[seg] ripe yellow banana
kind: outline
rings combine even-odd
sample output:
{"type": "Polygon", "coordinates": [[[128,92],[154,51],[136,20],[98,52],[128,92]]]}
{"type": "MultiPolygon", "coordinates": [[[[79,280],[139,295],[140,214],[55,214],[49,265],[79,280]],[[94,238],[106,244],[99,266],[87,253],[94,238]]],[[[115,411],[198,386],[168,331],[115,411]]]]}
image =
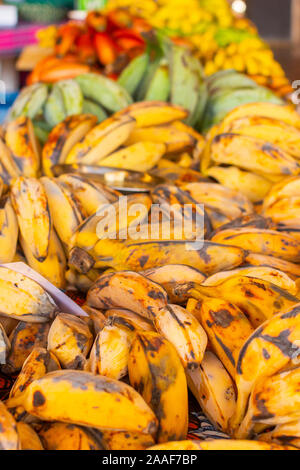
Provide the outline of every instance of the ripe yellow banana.
{"type": "Polygon", "coordinates": [[[23,406],[27,412],[43,420],[62,421],[68,423],[80,424],[84,426],[110,430],[119,430],[155,434],[157,430],[157,420],[153,412],[138,393],[131,387],[124,383],[101,376],[95,376],[91,373],[71,370],[49,372],[43,377],[31,383],[23,394],[18,397],[10,398],[7,403],[8,407],[23,406]]]}
{"type": "Polygon", "coordinates": [[[30,248],[34,257],[41,262],[45,260],[48,254],[49,246],[49,240],[52,226],[52,222],[46,193],[41,181],[34,178],[30,178],[20,177],[15,180],[11,188],[11,196],[12,202],[18,221],[20,232],[26,243],[30,248]]]}
{"type": "Polygon", "coordinates": [[[65,163],[70,164],[77,163],[90,164],[94,164],[113,152],[125,142],[136,125],[136,121],[129,116],[118,118],[114,115],[94,127],[78,142],[74,145],[65,158],[65,163]]]}
{"type": "Polygon", "coordinates": [[[53,176],[52,166],[58,164],[64,163],[67,156],[71,150],[92,128],[96,124],[97,120],[96,116],[84,114],[80,115],[74,115],[66,117],[63,121],[56,125],[50,133],[42,151],[42,159],[43,173],[49,177],[53,176]]]}
{"type": "Polygon", "coordinates": [[[94,337],[95,336],[96,336],[101,329],[103,328],[106,321],[106,318],[104,314],[98,309],[97,309],[90,307],[86,304],[85,303],[82,307],[85,312],[89,315],[89,319],[91,320],[91,329],[94,337]]]}
{"type": "Polygon", "coordinates": [[[101,435],[101,442],[105,450],[144,450],[153,445],[154,445],[154,441],[153,437],[149,434],[135,433],[131,432],[103,431],[98,431],[99,435],[101,435]]]}
{"type": "Polygon", "coordinates": [[[235,379],[236,370],[236,366],[238,359],[240,350],[245,342],[253,332],[254,330],[249,321],[239,308],[227,301],[217,298],[207,298],[202,301],[198,302],[190,298],[187,308],[200,322],[206,332],[212,349],[222,362],[233,379],[235,379]]]}
{"type": "Polygon", "coordinates": [[[131,347],[128,365],[129,377],[131,385],[142,395],[146,402],[151,407],[158,419],[159,423],[156,439],[159,442],[165,442],[171,439],[184,439],[187,433],[188,417],[188,400],[186,380],[184,370],[177,353],[171,343],[155,332],[145,332],[139,331],[136,335],[131,347]]]}
{"type": "Polygon", "coordinates": [[[16,423],[13,417],[6,407],[4,403],[0,400],[0,450],[20,450],[20,440],[18,435],[16,423]]]}
{"type": "Polygon", "coordinates": [[[30,425],[24,422],[21,421],[16,424],[19,437],[21,450],[44,450],[43,446],[40,439],[38,435],[30,425]]]}
{"type": "Polygon", "coordinates": [[[246,255],[245,262],[250,265],[255,266],[268,266],[272,268],[277,269],[286,273],[293,279],[297,279],[300,275],[300,266],[297,264],[277,258],[263,255],[255,253],[250,253],[246,255]]]}
{"type": "Polygon", "coordinates": [[[14,178],[18,178],[22,174],[19,168],[16,164],[9,149],[8,148],[0,136],[0,172],[4,185],[4,189],[8,189],[9,185],[10,185],[14,178]]]}
{"type": "Polygon", "coordinates": [[[42,287],[34,281],[21,274],[4,267],[0,267],[0,315],[28,322],[47,322],[52,319],[57,308],[53,301],[42,287]]]}
{"type": "Polygon", "coordinates": [[[38,141],[35,135],[33,124],[29,118],[24,116],[20,116],[6,125],[5,141],[8,147],[11,151],[14,159],[22,174],[26,177],[38,177],[40,169],[40,150],[38,141]]]}
{"type": "Polygon", "coordinates": [[[230,376],[219,359],[210,351],[207,351],[199,368],[195,370],[186,370],[188,386],[198,402],[202,410],[211,422],[219,429],[226,432],[228,428],[229,421],[235,410],[236,402],[234,384],[230,376]]]}
{"type": "Polygon", "coordinates": [[[155,445],[146,450],[158,451],[173,450],[182,450],[187,451],[195,450],[224,451],[224,450],[231,451],[250,451],[283,450],[291,450],[291,448],[269,443],[252,440],[242,440],[220,439],[207,439],[209,440],[194,441],[190,440],[180,441],[171,441],[167,443],[155,445]]]}
{"type": "Polygon", "coordinates": [[[296,262],[294,263],[300,262],[300,242],[287,234],[273,230],[264,229],[242,228],[224,229],[215,235],[214,235],[211,240],[216,243],[227,245],[227,244],[241,247],[245,250],[255,253],[281,258],[287,261],[296,262]]]}
{"type": "Polygon", "coordinates": [[[21,320],[10,335],[11,347],[5,366],[2,367],[3,372],[9,374],[13,374],[21,370],[22,366],[29,355],[35,347],[47,347],[47,340],[49,329],[49,323],[26,323],[21,320]]]}
{"type": "Polygon", "coordinates": [[[300,394],[299,390],[300,368],[297,367],[288,371],[284,371],[267,378],[261,378],[255,385],[253,389],[249,400],[248,409],[244,419],[236,433],[236,438],[245,438],[251,434],[254,424],[259,423],[270,425],[284,424],[300,418],[300,394]]]}
{"type": "Polygon", "coordinates": [[[175,348],[185,369],[193,370],[199,367],[203,359],[207,344],[207,335],[195,317],[187,310],[180,306],[169,304],[156,313],[153,321],[157,331],[169,341],[175,348]]]}
{"type": "Polygon", "coordinates": [[[87,298],[87,303],[93,307],[102,309],[117,308],[122,308],[130,310],[147,318],[152,320],[160,308],[165,307],[168,301],[167,293],[161,286],[155,283],[138,273],[127,271],[111,273],[100,276],[88,293],[87,298]]]}
{"type": "Polygon", "coordinates": [[[163,143],[159,143],[148,141],[142,141],[120,149],[115,152],[110,154],[105,157],[95,161],[94,163],[103,166],[146,172],[154,167],[166,151],[166,145],[163,143]]]}
{"type": "Polygon", "coordinates": [[[238,191],[248,198],[253,203],[257,203],[263,200],[270,190],[272,186],[272,183],[264,177],[254,173],[245,171],[233,166],[224,167],[218,166],[209,167],[205,172],[206,175],[215,179],[222,185],[234,191],[238,191]]]}
{"type": "Polygon", "coordinates": [[[188,114],[188,112],[179,106],[173,105],[169,103],[158,101],[147,101],[145,102],[137,102],[117,112],[114,116],[117,118],[125,116],[128,116],[136,120],[136,126],[139,128],[149,127],[169,124],[175,121],[180,121],[186,118],[188,114]]]}
{"type": "Polygon", "coordinates": [[[238,393],[236,413],[232,419],[231,426],[232,432],[236,431],[244,416],[249,395],[254,385],[259,378],[270,376],[286,366],[291,360],[299,355],[299,346],[296,341],[299,341],[300,327],[299,321],[300,315],[300,306],[296,306],[289,311],[277,315],[271,318],[255,331],[246,341],[240,351],[237,363],[235,379],[238,393]]]}
{"type": "Polygon", "coordinates": [[[10,348],[11,347],[10,342],[7,336],[6,332],[1,322],[0,325],[0,364],[6,364],[7,358],[9,354],[10,348]]]}
{"type": "Polygon", "coordinates": [[[80,318],[70,314],[62,313],[57,315],[50,328],[48,338],[48,350],[56,356],[63,368],[68,369],[82,369],[84,365],[87,355],[92,345],[93,337],[86,323],[80,318]]]}
{"type": "Polygon", "coordinates": [[[214,162],[221,164],[235,165],[243,169],[260,173],[264,175],[276,175],[274,176],[297,175],[300,171],[300,164],[292,157],[287,153],[279,148],[263,140],[237,134],[219,134],[213,140],[211,144],[211,157],[214,162]]]}
{"type": "Polygon", "coordinates": [[[218,298],[219,297],[234,304],[242,310],[255,328],[259,326],[266,320],[270,318],[275,314],[291,308],[298,303],[300,299],[292,295],[288,292],[269,282],[261,279],[238,275],[231,278],[223,280],[223,282],[215,286],[209,286],[197,285],[188,292],[191,296],[199,300],[206,296],[218,298]]]}
{"type": "Polygon", "coordinates": [[[300,449],[300,418],[298,420],[286,423],[277,425],[274,429],[268,432],[263,433],[259,435],[259,440],[260,440],[277,444],[282,445],[288,444],[289,446],[293,446],[300,449]]]}
{"type": "Polygon", "coordinates": [[[51,179],[47,177],[42,177],[40,180],[45,190],[48,200],[50,211],[54,226],[59,237],[63,244],[67,246],[73,234],[76,229],[86,216],[86,214],[78,200],[66,185],[62,185],[58,180],[51,179]]]}
{"type": "Polygon", "coordinates": [[[128,329],[133,330],[154,331],[153,325],[151,321],[129,310],[123,309],[108,309],[105,313],[105,318],[107,319],[108,323],[125,327],[128,329]]]}
{"type": "Polygon", "coordinates": [[[273,185],[271,190],[265,198],[263,202],[263,212],[270,207],[280,199],[285,198],[295,197],[299,195],[300,187],[300,177],[296,176],[285,178],[281,181],[273,185]]]}
{"type": "Polygon", "coordinates": [[[142,274],[149,279],[161,285],[166,291],[168,295],[170,302],[178,304],[184,303],[188,300],[188,296],[182,295],[182,291],[180,296],[176,293],[176,289],[180,286],[190,282],[202,283],[205,279],[205,275],[198,270],[190,266],[184,265],[175,264],[165,265],[166,266],[156,267],[152,268],[145,271],[141,271],[141,275],[142,274]]]}
{"type": "Polygon", "coordinates": [[[68,269],[65,273],[65,277],[67,284],[67,288],[74,289],[74,288],[79,291],[83,292],[87,292],[92,285],[93,281],[89,279],[87,275],[81,274],[72,269],[68,269]]]}
{"type": "Polygon", "coordinates": [[[57,421],[55,422],[41,423],[36,426],[38,431],[39,436],[44,446],[45,450],[85,450],[89,451],[94,450],[103,450],[103,449],[100,437],[93,428],[82,427],[75,424],[69,424],[57,421]]]}
{"type": "Polygon", "coordinates": [[[8,199],[3,201],[3,205],[0,205],[0,263],[8,263],[12,262],[16,253],[17,242],[18,238],[18,225],[17,218],[11,203],[11,201],[8,197],[8,199]]]}

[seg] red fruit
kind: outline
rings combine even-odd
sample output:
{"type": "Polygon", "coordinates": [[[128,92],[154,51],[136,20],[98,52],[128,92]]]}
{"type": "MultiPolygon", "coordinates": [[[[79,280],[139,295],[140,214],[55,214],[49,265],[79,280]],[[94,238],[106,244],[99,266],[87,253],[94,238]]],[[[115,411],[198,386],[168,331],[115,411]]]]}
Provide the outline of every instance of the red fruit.
{"type": "Polygon", "coordinates": [[[107,33],[96,33],[94,39],[94,43],[99,61],[104,65],[108,65],[113,63],[117,57],[117,47],[113,40],[109,37],[107,33]]]}

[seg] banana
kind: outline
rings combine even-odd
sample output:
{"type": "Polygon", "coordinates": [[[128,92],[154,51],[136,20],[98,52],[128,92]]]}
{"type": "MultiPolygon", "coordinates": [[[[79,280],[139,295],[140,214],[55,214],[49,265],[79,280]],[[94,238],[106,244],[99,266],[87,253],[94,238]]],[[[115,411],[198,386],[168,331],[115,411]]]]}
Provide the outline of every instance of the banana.
{"type": "Polygon", "coordinates": [[[282,271],[289,275],[293,279],[297,279],[300,275],[300,265],[277,258],[254,253],[250,253],[246,255],[245,262],[252,266],[268,266],[277,270],[282,271]]]}
{"type": "Polygon", "coordinates": [[[88,272],[93,267],[98,268],[111,267],[117,270],[125,269],[139,271],[174,263],[183,264],[194,267],[202,272],[206,275],[210,275],[221,270],[233,269],[243,263],[245,256],[245,251],[238,247],[222,245],[206,241],[203,242],[203,247],[198,249],[199,245],[197,242],[175,241],[159,241],[155,242],[149,241],[135,242],[130,240],[124,241],[105,239],[107,240],[101,240],[90,250],[75,246],[70,253],[69,264],[84,273],[88,272]]]}
{"type": "Polygon", "coordinates": [[[249,321],[240,309],[234,305],[224,300],[217,298],[205,298],[202,302],[198,302],[191,298],[187,305],[187,310],[198,319],[206,332],[212,349],[222,362],[234,380],[236,371],[236,366],[240,350],[245,342],[253,332],[254,330],[249,321]]]}
{"type": "Polygon", "coordinates": [[[10,342],[7,336],[4,326],[0,322],[0,364],[6,364],[7,358],[9,354],[10,348],[11,347],[10,342]]]}
{"type": "Polygon", "coordinates": [[[270,207],[279,200],[284,198],[288,198],[295,197],[299,195],[300,185],[300,179],[298,176],[296,176],[285,178],[281,181],[273,185],[270,191],[265,198],[263,202],[263,211],[270,207]]]}
{"type": "Polygon", "coordinates": [[[180,306],[170,304],[163,308],[162,308],[155,314],[153,322],[158,332],[170,342],[175,348],[185,369],[193,370],[199,368],[204,356],[207,344],[207,335],[195,317],[187,310],[180,306]]]}
{"type": "Polygon", "coordinates": [[[14,182],[11,188],[11,198],[14,210],[17,216],[20,232],[25,241],[30,247],[33,256],[40,262],[44,261],[48,255],[49,247],[49,241],[52,225],[52,220],[48,204],[47,196],[41,181],[34,178],[19,177],[14,182]]]}
{"type": "Polygon", "coordinates": [[[132,170],[136,170],[141,172],[145,172],[153,168],[164,154],[166,150],[165,144],[147,141],[137,143],[116,151],[107,156],[96,161],[95,164],[100,164],[104,166],[132,170]]]}
{"type": "Polygon", "coordinates": [[[235,228],[220,231],[210,239],[214,242],[226,245],[228,244],[240,247],[248,251],[268,256],[271,256],[295,263],[300,262],[300,242],[288,235],[274,230],[250,228],[235,228]]]}
{"type": "Polygon", "coordinates": [[[18,237],[18,224],[16,216],[13,208],[11,202],[10,197],[4,201],[1,207],[2,201],[0,203],[0,263],[8,263],[12,262],[15,256],[16,252],[18,237]]]}
{"type": "Polygon", "coordinates": [[[167,265],[146,270],[147,271],[141,271],[140,273],[152,281],[161,285],[166,291],[168,295],[170,302],[178,304],[184,303],[188,300],[188,296],[185,296],[182,291],[180,296],[177,295],[176,290],[180,285],[184,285],[190,282],[202,283],[205,279],[205,275],[198,270],[190,266],[173,264],[171,265],[167,265]]]}
{"type": "Polygon", "coordinates": [[[277,425],[274,429],[268,432],[263,433],[259,435],[259,440],[272,443],[284,445],[287,444],[290,446],[293,446],[299,449],[300,447],[300,420],[298,420],[282,424],[277,425]]]}
{"type": "Polygon", "coordinates": [[[289,198],[281,198],[271,206],[267,207],[264,211],[264,215],[272,219],[272,221],[282,228],[282,230],[285,230],[285,227],[290,227],[296,229],[294,232],[298,237],[297,228],[299,231],[300,225],[299,219],[300,213],[299,209],[300,205],[300,197],[291,197],[289,198]]]}
{"type": "Polygon", "coordinates": [[[21,450],[44,450],[40,439],[38,435],[30,425],[21,421],[16,424],[19,437],[21,450]]]}
{"type": "Polygon", "coordinates": [[[58,181],[47,177],[42,177],[40,181],[43,186],[48,199],[51,217],[56,231],[60,239],[66,247],[68,245],[70,240],[76,229],[85,218],[86,214],[75,195],[69,190],[69,188],[58,181]]]}
{"type": "Polygon", "coordinates": [[[175,349],[168,341],[158,334],[153,332],[141,332],[137,332],[130,350],[128,366],[129,376],[130,382],[135,389],[140,392],[145,400],[153,410],[158,419],[159,424],[156,438],[158,442],[165,442],[171,439],[184,439],[187,433],[188,419],[188,400],[186,380],[183,367],[175,349]]]}
{"type": "Polygon", "coordinates": [[[0,170],[1,178],[4,184],[4,189],[8,189],[8,187],[14,179],[18,177],[21,173],[12,156],[11,152],[6,145],[3,139],[0,136],[0,170]]]}
{"type": "Polygon", "coordinates": [[[131,105],[115,114],[116,118],[127,116],[135,119],[137,128],[144,127],[150,127],[162,125],[169,124],[175,121],[182,120],[186,118],[188,114],[186,110],[179,106],[174,105],[166,103],[162,101],[145,101],[143,102],[138,102],[131,105]]]}
{"type": "Polygon", "coordinates": [[[89,291],[87,297],[87,302],[90,306],[101,309],[120,308],[128,309],[149,319],[152,320],[160,308],[165,307],[168,301],[167,293],[161,286],[151,281],[140,274],[129,271],[120,272],[105,274],[99,277],[93,286],[89,291]]]}
{"type": "Polygon", "coordinates": [[[266,320],[270,318],[277,313],[288,309],[299,303],[299,299],[288,292],[269,282],[258,278],[238,275],[228,279],[215,286],[209,286],[197,285],[189,291],[190,295],[197,299],[201,300],[203,296],[214,297],[219,297],[234,304],[242,310],[255,328],[259,326],[266,320]]]}
{"type": "Polygon", "coordinates": [[[101,442],[105,450],[144,450],[153,445],[154,445],[154,439],[150,434],[146,435],[141,433],[105,431],[97,431],[101,436],[101,442]]]}
{"type": "Polygon", "coordinates": [[[219,429],[226,432],[228,428],[229,421],[235,410],[236,402],[235,391],[233,381],[221,362],[211,351],[206,351],[203,360],[198,369],[194,370],[186,370],[187,380],[188,385],[192,393],[198,402],[202,410],[211,422],[219,429]]]}
{"type": "Polygon", "coordinates": [[[122,322],[122,325],[115,323],[113,318],[112,320],[108,320],[104,326],[99,332],[96,338],[91,351],[89,362],[89,368],[90,372],[118,380],[120,380],[127,375],[128,369],[128,360],[130,347],[133,340],[135,329],[133,326],[128,323],[122,322]]]}
{"type": "Polygon", "coordinates": [[[270,376],[286,366],[291,360],[299,355],[299,347],[297,344],[300,329],[299,320],[300,311],[299,306],[296,306],[289,311],[285,309],[286,313],[281,313],[269,319],[250,336],[244,344],[240,351],[236,367],[236,374],[235,378],[238,393],[236,413],[232,419],[231,428],[233,432],[237,429],[244,416],[249,396],[254,385],[259,378],[270,376]]]}
{"type": "Polygon", "coordinates": [[[88,178],[86,178],[80,175],[72,174],[63,174],[57,179],[66,185],[68,185],[75,195],[86,212],[88,216],[89,216],[95,213],[106,204],[117,201],[117,196],[113,195],[107,191],[105,186],[99,183],[95,183],[88,178]]]}
{"type": "Polygon", "coordinates": [[[85,363],[86,357],[92,345],[93,337],[86,323],[80,318],[70,314],[65,313],[61,313],[57,315],[50,328],[48,338],[48,350],[55,355],[64,369],[82,369],[85,363]]]}
{"type": "Polygon", "coordinates": [[[44,289],[34,281],[25,276],[6,267],[0,267],[0,315],[19,320],[29,322],[33,322],[37,323],[50,321],[53,317],[57,308],[53,301],[44,289]]]}
{"type": "Polygon", "coordinates": [[[244,171],[234,166],[223,167],[219,166],[215,166],[208,168],[205,172],[206,175],[213,178],[222,185],[234,191],[238,191],[248,198],[253,203],[257,203],[263,200],[270,190],[272,186],[272,183],[262,176],[250,172],[244,171]]]}
{"type": "Polygon", "coordinates": [[[300,416],[299,406],[300,400],[299,386],[300,374],[300,367],[288,371],[284,371],[267,378],[262,378],[255,384],[250,397],[247,412],[239,428],[236,433],[237,438],[245,438],[251,434],[254,424],[259,423],[270,425],[284,424],[299,418],[300,416]]]}
{"type": "Polygon", "coordinates": [[[82,115],[70,116],[67,117],[61,122],[54,127],[50,133],[42,151],[42,161],[43,173],[47,176],[53,176],[52,166],[59,163],[64,163],[67,156],[73,147],[95,126],[97,121],[95,116],[83,114],[82,115]]]}
{"type": "Polygon", "coordinates": [[[47,123],[52,127],[56,126],[59,123],[65,119],[67,114],[65,109],[63,96],[60,88],[55,83],[51,90],[44,107],[44,116],[47,123]]]}
{"type": "Polygon", "coordinates": [[[219,451],[253,451],[288,450],[293,450],[289,447],[274,444],[252,440],[242,440],[220,439],[207,439],[209,440],[194,441],[190,440],[176,441],[171,441],[167,443],[156,445],[146,449],[152,451],[181,450],[185,451],[198,450],[219,451]]]}
{"type": "Polygon", "coordinates": [[[132,330],[154,331],[153,325],[151,321],[129,310],[123,309],[108,309],[105,313],[105,317],[109,324],[116,325],[132,330]]]}
{"type": "Polygon", "coordinates": [[[185,131],[187,130],[182,130],[175,127],[175,123],[172,124],[159,126],[140,128],[133,129],[126,142],[126,146],[136,144],[140,142],[150,142],[163,144],[166,146],[165,151],[166,154],[170,154],[183,151],[194,147],[195,143],[195,139],[190,132],[185,131]]]}
{"type": "Polygon", "coordinates": [[[103,450],[101,439],[99,434],[93,429],[79,426],[75,424],[69,424],[57,421],[55,422],[50,422],[42,423],[36,426],[40,438],[46,450],[84,450],[88,451],[95,450],[103,450]]]}
{"type": "Polygon", "coordinates": [[[146,52],[140,55],[139,55],[132,60],[130,62],[123,70],[119,76],[118,81],[119,85],[126,89],[129,94],[133,96],[139,85],[147,69],[149,62],[149,54],[146,52]]]}
{"type": "Polygon", "coordinates": [[[92,99],[111,112],[115,112],[127,106],[132,103],[132,99],[126,90],[116,82],[99,74],[90,73],[86,73],[78,76],[75,79],[79,85],[84,96],[86,98],[92,99]]]}
{"type": "Polygon", "coordinates": [[[133,388],[126,384],[103,376],[95,376],[91,373],[71,370],[49,372],[43,377],[31,383],[23,394],[18,397],[10,398],[7,403],[8,408],[13,408],[17,406],[23,406],[28,413],[43,420],[60,421],[108,430],[139,432],[154,435],[157,430],[157,419],[152,411],[142,398],[133,388]]]}
{"type": "Polygon", "coordinates": [[[92,116],[96,117],[97,123],[99,123],[105,120],[108,116],[106,111],[99,104],[85,98],[83,101],[82,109],[82,113],[85,114],[94,115],[92,116]]]}
{"type": "Polygon", "coordinates": [[[54,285],[60,289],[64,289],[66,282],[66,256],[62,245],[54,229],[52,227],[49,239],[49,244],[47,256],[43,261],[39,261],[33,254],[31,247],[20,234],[20,243],[29,266],[47,279],[54,285]]]}
{"type": "Polygon", "coordinates": [[[45,323],[27,323],[20,321],[17,326],[10,335],[11,347],[5,366],[2,367],[2,371],[8,374],[13,374],[21,370],[23,364],[34,348],[39,347],[47,347],[47,341],[49,329],[49,324],[45,323]]]}
{"type": "Polygon", "coordinates": [[[22,115],[32,118],[37,114],[39,110],[43,105],[47,97],[48,91],[47,85],[38,83],[22,88],[19,94],[13,104],[10,110],[9,115],[9,119],[14,119],[22,115]]]}
{"type": "Polygon", "coordinates": [[[298,290],[296,283],[284,272],[277,269],[265,266],[248,266],[244,267],[241,267],[231,271],[222,271],[211,276],[203,281],[201,285],[208,286],[214,286],[219,284],[223,282],[223,280],[238,275],[253,277],[264,280],[276,285],[282,289],[287,291],[291,293],[292,295],[296,295],[298,290]]]}
{"type": "Polygon", "coordinates": [[[17,426],[15,421],[13,417],[8,410],[5,405],[1,400],[0,403],[0,450],[20,450],[20,442],[17,430],[17,426]]]}
{"type": "Polygon", "coordinates": [[[16,319],[0,316],[0,323],[1,325],[4,329],[7,336],[9,337],[10,334],[14,329],[17,326],[18,322],[16,319]]]}
{"type": "Polygon", "coordinates": [[[81,274],[77,272],[72,269],[68,269],[65,273],[65,277],[67,284],[67,288],[74,289],[74,288],[79,291],[82,292],[87,292],[92,285],[93,281],[89,279],[87,275],[81,274]]]}
{"type": "Polygon", "coordinates": [[[84,137],[71,148],[65,159],[65,163],[69,164],[76,163],[91,164],[98,163],[106,156],[113,152],[125,142],[134,128],[136,124],[135,120],[129,116],[119,117],[113,116],[105,120],[91,129],[84,137]]]}
{"type": "Polygon", "coordinates": [[[21,370],[10,391],[9,397],[11,398],[19,396],[23,393],[30,383],[42,377],[48,373],[60,369],[60,365],[56,357],[52,353],[41,347],[35,347],[28,356],[23,365],[21,370]]]}
{"type": "Polygon", "coordinates": [[[277,119],[276,120],[276,114],[274,118],[261,116],[253,116],[240,118],[230,122],[227,128],[222,130],[223,132],[234,133],[259,138],[279,147],[292,156],[298,159],[300,158],[299,143],[300,145],[300,130],[277,119]]]}
{"type": "Polygon", "coordinates": [[[66,111],[66,116],[79,114],[82,112],[83,100],[83,95],[80,87],[75,80],[70,79],[68,80],[62,80],[57,83],[57,86],[61,91],[63,97],[64,107],[66,111]]]}
{"type": "Polygon", "coordinates": [[[159,63],[149,82],[144,98],[143,97],[144,101],[166,101],[167,103],[170,94],[171,82],[170,84],[169,68],[167,60],[164,58],[162,58],[159,63]]]}
{"type": "Polygon", "coordinates": [[[14,159],[22,174],[26,177],[36,177],[39,175],[40,167],[40,148],[34,132],[34,128],[32,122],[29,118],[22,116],[7,124],[6,128],[5,139],[6,144],[12,153],[14,159]]]}
{"type": "Polygon", "coordinates": [[[211,144],[211,157],[213,161],[219,164],[224,164],[235,165],[243,169],[268,175],[282,176],[289,175],[297,175],[300,171],[300,164],[287,153],[279,148],[269,143],[257,138],[230,133],[226,134],[220,134],[215,137],[211,144]]]}

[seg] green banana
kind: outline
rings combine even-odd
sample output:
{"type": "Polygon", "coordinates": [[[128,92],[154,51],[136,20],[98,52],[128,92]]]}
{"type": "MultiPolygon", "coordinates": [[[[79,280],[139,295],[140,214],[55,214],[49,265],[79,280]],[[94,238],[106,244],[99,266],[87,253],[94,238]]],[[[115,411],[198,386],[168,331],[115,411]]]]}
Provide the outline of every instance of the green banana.
{"type": "Polygon", "coordinates": [[[149,53],[145,53],[139,56],[138,56],[132,60],[122,72],[119,77],[118,80],[119,85],[126,89],[129,94],[133,95],[142,79],[145,73],[149,63],[149,53]]]}
{"type": "Polygon", "coordinates": [[[23,88],[14,102],[11,108],[9,113],[8,120],[14,119],[22,115],[26,114],[25,108],[32,95],[33,92],[39,88],[39,84],[36,84],[23,88]]]}
{"type": "Polygon", "coordinates": [[[65,110],[67,115],[73,115],[82,113],[83,101],[83,95],[80,87],[76,81],[71,79],[69,80],[64,80],[57,83],[57,85],[62,93],[65,110]]]}
{"type": "Polygon", "coordinates": [[[144,101],[147,90],[156,71],[159,66],[160,62],[162,58],[162,54],[160,53],[156,53],[153,59],[149,61],[149,63],[146,71],[134,95],[135,99],[135,101],[144,101]]]}
{"type": "Polygon", "coordinates": [[[41,112],[46,101],[48,96],[48,86],[45,84],[38,84],[37,88],[33,90],[31,95],[23,110],[23,113],[31,119],[33,119],[41,112]]]}
{"type": "Polygon", "coordinates": [[[90,73],[77,76],[75,80],[77,81],[85,98],[89,98],[95,101],[108,110],[112,112],[118,111],[132,103],[133,101],[127,91],[116,82],[98,74],[90,73]]]}
{"type": "Polygon", "coordinates": [[[229,89],[252,88],[257,88],[258,86],[256,82],[245,75],[232,70],[231,72],[221,76],[217,74],[213,75],[208,83],[208,87],[210,94],[214,94],[217,91],[223,89],[229,89]]]}
{"type": "Polygon", "coordinates": [[[61,90],[58,86],[54,85],[46,102],[44,109],[44,115],[47,123],[53,127],[63,120],[64,120],[66,116],[66,112],[64,106],[64,101],[63,96],[61,90]]]}
{"type": "Polygon", "coordinates": [[[159,64],[150,82],[144,98],[145,101],[168,101],[169,96],[170,92],[170,81],[168,64],[166,59],[162,59],[159,64]]]}
{"type": "Polygon", "coordinates": [[[83,101],[82,112],[84,114],[91,114],[96,116],[98,120],[98,124],[99,123],[105,120],[108,116],[104,109],[97,103],[91,100],[85,98],[83,101]]]}
{"type": "Polygon", "coordinates": [[[189,125],[198,129],[201,127],[201,123],[203,119],[204,114],[208,99],[208,93],[207,86],[205,82],[204,82],[199,86],[198,93],[198,99],[196,107],[194,111],[190,117],[189,118],[189,125]]]}

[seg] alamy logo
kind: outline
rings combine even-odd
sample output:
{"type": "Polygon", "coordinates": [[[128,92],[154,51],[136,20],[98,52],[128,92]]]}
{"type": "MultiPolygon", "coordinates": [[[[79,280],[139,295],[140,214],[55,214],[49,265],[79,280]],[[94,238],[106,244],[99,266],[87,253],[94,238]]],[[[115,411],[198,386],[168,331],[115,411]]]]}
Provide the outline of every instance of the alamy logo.
{"type": "Polygon", "coordinates": [[[0,105],[5,105],[6,103],[6,87],[4,81],[0,80],[0,105]]]}

